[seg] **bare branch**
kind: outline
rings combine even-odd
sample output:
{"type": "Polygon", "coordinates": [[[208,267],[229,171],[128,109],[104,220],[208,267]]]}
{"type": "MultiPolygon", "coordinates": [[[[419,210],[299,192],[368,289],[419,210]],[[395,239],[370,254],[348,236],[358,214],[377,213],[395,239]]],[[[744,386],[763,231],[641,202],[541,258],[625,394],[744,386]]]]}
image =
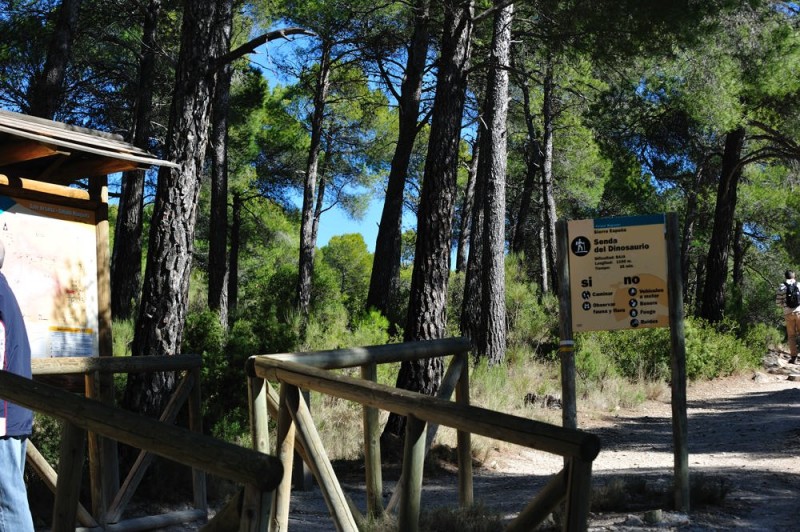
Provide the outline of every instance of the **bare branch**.
{"type": "Polygon", "coordinates": [[[249,53],[253,53],[256,48],[271,41],[283,38],[287,40],[290,36],[299,35],[315,36],[315,33],[304,28],[296,27],[289,27],[276,30],[258,36],[244,44],[222,56],[216,62],[216,67],[219,68],[249,53]]]}

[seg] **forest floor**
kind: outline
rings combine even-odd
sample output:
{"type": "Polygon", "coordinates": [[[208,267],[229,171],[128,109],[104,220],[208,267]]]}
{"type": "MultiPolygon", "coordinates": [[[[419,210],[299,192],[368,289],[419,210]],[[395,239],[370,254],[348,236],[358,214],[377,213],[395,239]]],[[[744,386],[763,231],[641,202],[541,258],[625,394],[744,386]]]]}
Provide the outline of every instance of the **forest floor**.
{"type": "MultiPolygon", "coordinates": [[[[790,376],[800,372],[800,366],[787,364],[785,354],[773,353],[766,357],[764,371],[687,385],[689,465],[691,483],[703,489],[693,500],[689,514],[672,511],[673,463],[671,409],[669,397],[605,415],[579,413],[578,426],[601,437],[601,451],[593,465],[593,490],[596,494],[608,487],[604,509],[590,514],[589,530],[685,530],[689,531],[726,530],[775,531],[800,528],[800,384],[790,376]],[[614,494],[627,494],[611,503],[614,494]]],[[[508,523],[563,465],[560,457],[512,445],[493,446],[474,470],[474,499],[508,523]]],[[[306,532],[334,530],[319,488],[292,492],[289,529],[306,532]]],[[[439,454],[438,465],[427,470],[423,481],[422,513],[438,507],[455,507],[458,502],[456,468],[439,454]]],[[[364,507],[363,473],[358,465],[339,464],[341,485],[360,509],[364,507]]],[[[384,473],[384,490],[387,501],[396,480],[396,472],[389,468],[384,473]]],[[[166,528],[170,532],[200,529],[200,524],[166,528]]]]}

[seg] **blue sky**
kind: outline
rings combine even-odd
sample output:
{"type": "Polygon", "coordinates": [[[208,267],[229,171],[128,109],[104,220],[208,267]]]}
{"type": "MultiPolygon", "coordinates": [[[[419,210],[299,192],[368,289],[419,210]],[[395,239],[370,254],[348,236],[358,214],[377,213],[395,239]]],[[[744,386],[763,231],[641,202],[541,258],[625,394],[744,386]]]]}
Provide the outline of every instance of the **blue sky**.
{"type": "Polygon", "coordinates": [[[370,252],[374,252],[378,229],[383,206],[383,197],[377,197],[371,201],[363,220],[354,220],[338,208],[334,208],[321,214],[317,243],[317,247],[321,248],[327,244],[331,237],[346,234],[361,233],[370,252]]]}

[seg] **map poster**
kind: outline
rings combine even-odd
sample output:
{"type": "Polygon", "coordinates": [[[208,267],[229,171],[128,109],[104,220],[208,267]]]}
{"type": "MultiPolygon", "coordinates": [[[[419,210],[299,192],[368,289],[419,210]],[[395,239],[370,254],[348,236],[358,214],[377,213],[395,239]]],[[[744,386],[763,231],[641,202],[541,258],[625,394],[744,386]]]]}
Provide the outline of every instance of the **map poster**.
{"type": "Polygon", "coordinates": [[[94,211],[45,202],[0,195],[0,239],[5,244],[6,254],[2,269],[19,302],[25,321],[34,358],[77,356],[97,356],[99,352],[98,317],[97,241],[94,211]]]}
{"type": "Polygon", "coordinates": [[[669,326],[667,251],[665,214],[572,221],[568,222],[569,260],[572,318],[573,331],[612,330],[669,326]]]}

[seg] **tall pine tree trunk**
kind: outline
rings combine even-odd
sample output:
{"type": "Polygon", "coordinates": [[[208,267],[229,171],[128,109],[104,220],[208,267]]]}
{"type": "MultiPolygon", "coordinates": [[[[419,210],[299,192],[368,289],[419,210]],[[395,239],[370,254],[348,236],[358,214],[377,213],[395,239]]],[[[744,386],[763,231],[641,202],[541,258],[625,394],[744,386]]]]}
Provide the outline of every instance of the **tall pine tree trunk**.
{"type": "Polygon", "coordinates": [[[228,292],[228,308],[229,326],[231,325],[230,320],[235,319],[238,303],[238,283],[239,261],[239,255],[241,244],[241,214],[243,203],[241,196],[238,192],[234,192],[232,200],[232,212],[231,231],[229,257],[229,274],[227,286],[228,292]]]}
{"type": "Polygon", "coordinates": [[[373,264],[366,304],[387,316],[392,324],[399,323],[403,319],[398,314],[398,289],[402,242],[402,215],[405,183],[417,133],[423,80],[429,44],[429,0],[417,0],[413,8],[414,16],[414,28],[407,58],[405,72],[398,103],[399,113],[398,138],[391,164],[385,200],[376,240],[373,264]]]}
{"type": "MultiPolygon", "coordinates": [[[[123,173],[121,195],[119,201],[111,265],[111,299],[112,317],[120,319],[127,319],[133,317],[135,309],[138,305],[141,283],[142,245],[143,231],[143,204],[145,172],[140,170],[123,173]]],[[[161,10],[161,0],[150,0],[146,6],[144,20],[134,119],[133,144],[138,148],[147,149],[151,132],[151,122],[153,98],[153,83],[156,61],[157,31],[158,20],[161,10]]]]}
{"type": "MultiPolygon", "coordinates": [[[[471,339],[474,346],[478,344],[480,333],[480,326],[482,322],[483,267],[484,225],[484,206],[482,200],[474,201],[471,216],[471,223],[468,258],[467,262],[460,320],[460,326],[461,334],[471,339]]],[[[484,198],[486,186],[485,180],[486,174],[477,170],[475,181],[475,198],[484,198]]],[[[483,134],[480,127],[478,134],[478,144],[483,134]]]]}
{"type": "Polygon", "coordinates": [[[483,276],[482,289],[483,309],[479,342],[477,350],[479,354],[486,357],[491,366],[504,361],[506,345],[505,278],[504,261],[505,253],[506,171],[507,152],[508,72],[511,43],[511,27],[514,9],[514,4],[504,5],[504,0],[494,0],[495,9],[490,69],[487,84],[484,122],[488,125],[485,134],[482,162],[478,168],[485,174],[484,217],[483,276]]]}
{"type": "Polygon", "coordinates": [[[74,38],[77,26],[82,0],[62,0],[52,35],[43,69],[28,87],[28,114],[42,118],[53,119],[60,107],[64,96],[64,86],[74,38]]]}
{"type": "MultiPolygon", "coordinates": [[[[209,60],[209,51],[214,50],[215,34],[219,27],[218,4],[215,0],[190,0],[185,3],[180,50],[166,151],[167,159],[179,164],[178,168],[164,167],[160,169],[158,186],[151,226],[148,257],[141,304],[134,334],[132,353],[137,356],[170,355],[179,354],[188,305],[188,290],[202,165],[207,143],[211,101],[215,79],[215,70],[209,60]]],[[[125,403],[130,409],[157,417],[163,409],[165,399],[175,384],[174,372],[147,374],[130,374],[126,388],[125,403]]]]}
{"type": "Polygon", "coordinates": [[[462,205],[456,257],[456,261],[455,272],[463,272],[467,268],[469,245],[471,230],[472,213],[474,209],[475,185],[477,178],[477,173],[480,156],[480,136],[478,135],[473,144],[473,151],[464,194],[464,200],[462,205]]]}
{"type": "Polygon", "coordinates": [[[303,322],[307,320],[310,309],[315,247],[316,243],[315,220],[315,204],[316,200],[318,171],[321,150],[324,112],[330,83],[331,51],[329,43],[323,41],[322,55],[320,61],[318,77],[314,95],[314,107],[311,125],[311,138],[305,175],[301,222],[301,230],[298,284],[297,288],[298,306],[303,322]]]}
{"type": "MultiPolygon", "coordinates": [[[[226,329],[228,322],[228,262],[227,258],[228,212],[228,125],[229,101],[232,67],[229,63],[221,66],[214,92],[211,141],[211,213],[209,224],[208,291],[208,302],[210,309],[218,312],[220,322],[226,329]]],[[[217,49],[221,51],[220,56],[230,51],[231,25],[221,28],[217,49]]],[[[232,2],[222,2],[220,9],[232,8],[232,2]]],[[[232,20],[232,15],[221,13],[223,19],[232,20]]]]}
{"type": "Polygon", "coordinates": [[[700,316],[712,323],[721,321],[724,315],[725,303],[725,285],[728,269],[728,256],[733,229],[738,183],[742,173],[741,154],[745,138],[745,128],[740,128],[728,133],[726,138],[716,204],[713,230],[706,263],[704,288],[700,316]]]}
{"type": "Polygon", "coordinates": [[[545,274],[551,281],[547,284],[556,294],[559,289],[559,280],[556,275],[557,270],[556,265],[556,229],[557,215],[552,168],[553,162],[553,146],[555,111],[554,102],[553,60],[548,56],[545,74],[542,112],[544,125],[543,129],[542,190],[543,205],[545,210],[544,216],[545,255],[547,262],[547,272],[543,272],[543,278],[545,274]]]}
{"type": "MultiPolygon", "coordinates": [[[[511,250],[515,253],[523,253],[532,239],[527,227],[532,226],[531,213],[533,205],[533,196],[538,184],[537,180],[542,164],[542,149],[534,122],[528,76],[520,83],[520,88],[523,98],[523,106],[527,135],[525,155],[526,170],[523,188],[515,221],[513,234],[511,238],[511,250]]],[[[542,280],[541,284],[543,292],[547,292],[547,270],[545,269],[542,275],[542,280]]]]}
{"type": "MultiPolygon", "coordinates": [[[[466,94],[472,27],[472,1],[448,0],[444,2],[444,28],[429,142],[419,209],[416,246],[407,323],[404,339],[410,341],[443,338],[446,326],[446,306],[452,231],[452,223],[455,199],[461,124],[466,94]]],[[[443,372],[443,361],[439,358],[402,363],[397,381],[397,387],[432,395],[438,390],[443,372]]],[[[390,418],[384,431],[399,435],[404,427],[403,419],[395,415],[390,418]]]]}
{"type": "Polygon", "coordinates": [[[703,181],[704,167],[699,165],[694,176],[693,186],[688,189],[686,195],[687,195],[685,215],[681,240],[681,271],[683,282],[683,295],[684,299],[687,303],[691,301],[689,290],[690,257],[692,249],[692,242],[694,238],[695,226],[698,220],[698,199],[703,181]]]}

